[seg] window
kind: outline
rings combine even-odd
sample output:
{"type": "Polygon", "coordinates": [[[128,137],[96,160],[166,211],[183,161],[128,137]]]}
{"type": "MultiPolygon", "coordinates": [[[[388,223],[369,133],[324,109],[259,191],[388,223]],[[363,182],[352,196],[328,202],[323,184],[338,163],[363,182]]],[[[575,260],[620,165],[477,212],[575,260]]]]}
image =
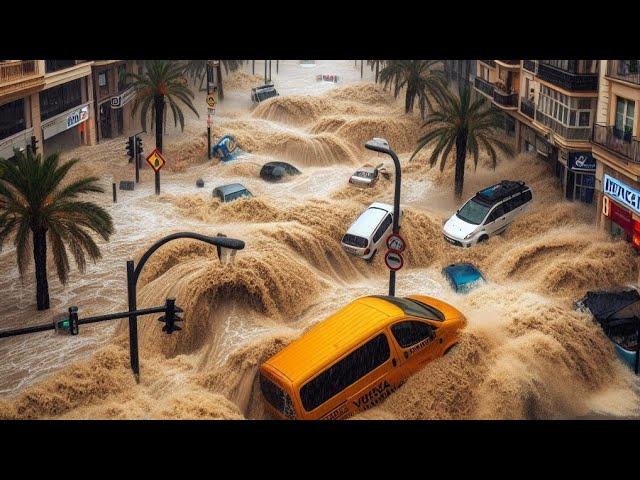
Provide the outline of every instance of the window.
{"type": "Polygon", "coordinates": [[[391,329],[393,334],[399,345],[403,348],[407,348],[429,337],[433,338],[434,334],[434,328],[425,323],[417,321],[404,321],[399,323],[394,324],[391,329]]]}
{"type": "Polygon", "coordinates": [[[470,223],[475,225],[479,225],[484,219],[490,207],[486,205],[471,199],[458,211],[456,215],[465,222],[470,223]]]}
{"type": "Polygon", "coordinates": [[[121,92],[128,88],[129,81],[127,77],[126,64],[123,63],[118,66],[117,71],[118,88],[118,92],[121,92]]]}
{"type": "Polygon", "coordinates": [[[99,97],[100,98],[109,95],[110,88],[109,85],[109,74],[108,70],[104,70],[98,74],[99,97]]]}
{"type": "Polygon", "coordinates": [[[407,315],[438,321],[443,321],[445,317],[440,311],[433,307],[413,299],[380,295],[373,295],[372,298],[380,298],[402,309],[403,312],[407,315]]]}
{"type": "Polygon", "coordinates": [[[264,375],[260,374],[260,388],[266,400],[277,410],[290,418],[295,418],[295,411],[290,396],[283,390],[264,375]]]}
{"type": "Polygon", "coordinates": [[[538,100],[538,110],[565,126],[570,127],[590,127],[592,120],[595,107],[595,99],[588,97],[570,97],[541,84],[538,100]]]}
{"type": "Polygon", "coordinates": [[[383,235],[391,224],[392,222],[392,217],[389,213],[385,218],[380,225],[376,231],[373,236],[373,242],[376,243],[383,235]]]}
{"type": "Polygon", "coordinates": [[[592,204],[594,199],[595,177],[593,174],[581,173],[575,172],[575,189],[574,198],[580,201],[588,204],[592,204]]]}
{"type": "Polygon", "coordinates": [[[40,101],[41,119],[45,120],[68,110],[82,103],[81,94],[81,80],[78,79],[40,92],[40,101]]]}
{"type": "Polygon", "coordinates": [[[0,139],[3,139],[26,129],[24,99],[20,99],[0,106],[0,139]]]}
{"type": "Polygon", "coordinates": [[[390,356],[390,347],[386,336],[383,332],[346,356],[335,364],[321,373],[301,387],[300,392],[301,401],[306,411],[312,411],[387,361],[390,356]]]}
{"type": "Polygon", "coordinates": [[[500,204],[494,208],[487,219],[487,223],[489,223],[494,221],[503,216],[505,213],[503,204],[500,204]]]}
{"type": "Polygon", "coordinates": [[[528,202],[532,200],[532,195],[531,190],[527,190],[521,194],[522,202],[523,205],[528,202]]]}
{"type": "Polygon", "coordinates": [[[365,248],[368,244],[368,240],[363,237],[358,236],[350,234],[345,234],[342,240],[342,242],[348,245],[357,247],[361,248],[365,248]]]}
{"type": "Polygon", "coordinates": [[[522,205],[522,197],[521,195],[517,195],[517,196],[510,199],[504,202],[503,205],[505,210],[505,214],[516,209],[520,206],[522,205]]]}
{"type": "Polygon", "coordinates": [[[629,141],[633,131],[635,107],[635,102],[621,97],[617,97],[616,108],[615,126],[614,133],[618,138],[623,138],[629,141]]]}

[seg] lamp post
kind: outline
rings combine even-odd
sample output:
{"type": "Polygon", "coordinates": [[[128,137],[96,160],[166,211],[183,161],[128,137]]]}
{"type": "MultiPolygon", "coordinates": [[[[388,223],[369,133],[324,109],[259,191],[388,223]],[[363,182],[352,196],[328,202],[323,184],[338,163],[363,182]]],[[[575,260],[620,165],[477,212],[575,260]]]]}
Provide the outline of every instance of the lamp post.
{"type": "MultiPolygon", "coordinates": [[[[228,249],[239,250],[243,249],[245,245],[244,241],[225,237],[213,237],[190,232],[179,232],[167,236],[154,243],[141,257],[137,265],[135,265],[133,260],[127,260],[127,286],[129,311],[135,312],[137,301],[137,284],[142,270],[151,255],[159,248],[165,244],[173,240],[183,238],[188,238],[202,241],[217,247],[230,248],[228,249]]],[[[139,382],[139,369],[138,348],[137,325],[137,313],[131,313],[129,318],[130,360],[132,370],[137,381],[139,382]]]]}
{"type": "MultiPolygon", "coordinates": [[[[399,224],[400,210],[401,175],[401,169],[399,160],[395,152],[390,148],[388,143],[385,139],[375,138],[365,144],[366,149],[390,155],[394,163],[395,174],[394,197],[393,228],[393,233],[398,235],[400,226],[399,224]]],[[[396,272],[393,270],[390,271],[389,288],[389,296],[395,296],[395,288],[396,272]]]]}
{"type": "MultiPolygon", "coordinates": [[[[207,136],[208,142],[207,155],[208,159],[211,159],[211,129],[210,114],[208,112],[207,125],[207,136]]],[[[206,67],[207,97],[210,95],[210,86],[212,78],[212,72],[211,67],[210,60],[207,60],[206,67]]],[[[209,108],[208,111],[209,112],[209,108]]]]}

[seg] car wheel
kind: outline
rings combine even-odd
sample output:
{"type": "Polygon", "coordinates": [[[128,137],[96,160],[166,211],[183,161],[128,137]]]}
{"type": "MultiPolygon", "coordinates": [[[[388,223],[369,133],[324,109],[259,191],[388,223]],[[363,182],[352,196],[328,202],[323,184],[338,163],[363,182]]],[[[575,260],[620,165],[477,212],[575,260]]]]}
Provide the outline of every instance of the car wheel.
{"type": "Polygon", "coordinates": [[[367,259],[366,260],[367,263],[372,263],[374,258],[377,253],[377,249],[376,249],[371,256],[367,259]]]}
{"type": "Polygon", "coordinates": [[[486,242],[489,238],[487,234],[483,235],[478,239],[478,243],[486,242]]]}

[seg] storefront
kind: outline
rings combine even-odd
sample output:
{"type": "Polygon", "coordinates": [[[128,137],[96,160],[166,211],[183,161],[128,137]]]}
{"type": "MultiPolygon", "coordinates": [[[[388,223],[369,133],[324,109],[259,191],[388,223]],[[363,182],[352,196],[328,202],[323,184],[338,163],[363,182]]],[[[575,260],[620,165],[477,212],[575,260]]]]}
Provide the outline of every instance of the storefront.
{"type": "Polygon", "coordinates": [[[60,150],[65,147],[72,147],[87,144],[87,121],[89,120],[90,112],[89,103],[85,103],[64,112],[42,122],[42,129],[43,139],[45,143],[45,150],[50,152],[60,150]]]}
{"type": "Polygon", "coordinates": [[[591,152],[584,151],[578,152],[566,152],[567,158],[567,165],[565,186],[566,198],[570,200],[580,201],[588,204],[593,205],[594,201],[595,181],[596,161],[591,152]]]}
{"type": "Polygon", "coordinates": [[[602,206],[602,215],[610,221],[605,223],[612,236],[616,238],[621,238],[633,244],[636,249],[640,250],[640,191],[625,183],[620,180],[605,173],[602,182],[602,191],[603,195],[602,206]]]}

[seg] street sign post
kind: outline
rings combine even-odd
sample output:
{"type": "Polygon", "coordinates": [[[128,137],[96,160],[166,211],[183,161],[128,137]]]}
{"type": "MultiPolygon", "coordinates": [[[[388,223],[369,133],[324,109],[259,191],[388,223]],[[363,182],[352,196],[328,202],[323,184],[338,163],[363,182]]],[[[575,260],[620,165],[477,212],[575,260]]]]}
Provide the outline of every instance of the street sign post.
{"type": "Polygon", "coordinates": [[[393,233],[388,238],[386,242],[387,248],[398,253],[402,253],[406,248],[406,244],[403,238],[399,234],[393,233]]]}
{"type": "Polygon", "coordinates": [[[151,166],[155,173],[155,191],[156,195],[160,195],[160,171],[166,163],[166,160],[162,156],[158,150],[159,149],[154,149],[149,155],[146,159],[147,163],[151,166]]]}
{"type": "Polygon", "coordinates": [[[217,103],[215,94],[208,94],[207,97],[206,101],[208,108],[213,109],[215,109],[217,103]]]}
{"type": "Polygon", "coordinates": [[[398,251],[388,250],[385,256],[385,263],[389,270],[394,272],[400,270],[403,266],[404,260],[402,256],[398,251]]]}

